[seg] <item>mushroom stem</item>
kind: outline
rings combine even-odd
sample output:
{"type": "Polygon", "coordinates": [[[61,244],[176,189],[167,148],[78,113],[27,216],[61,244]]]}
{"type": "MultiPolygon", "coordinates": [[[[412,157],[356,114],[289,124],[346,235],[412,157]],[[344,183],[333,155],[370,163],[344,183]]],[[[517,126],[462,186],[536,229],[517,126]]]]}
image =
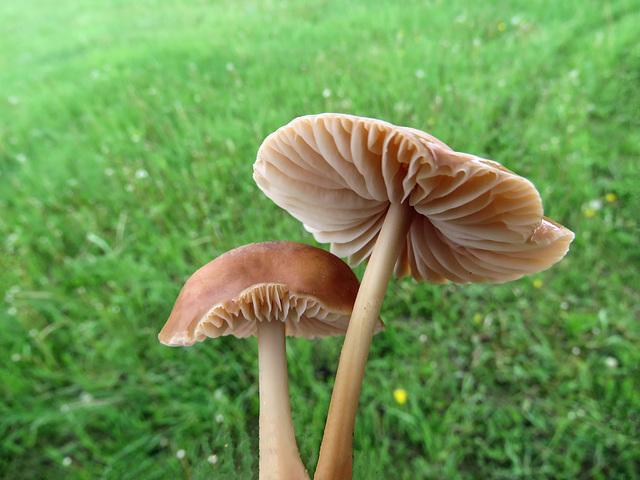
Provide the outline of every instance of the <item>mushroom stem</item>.
{"type": "Polygon", "coordinates": [[[314,479],[318,480],[351,479],[353,455],[352,444],[358,403],[366,364],[377,319],[378,319],[384,295],[396,262],[402,251],[415,211],[408,203],[390,205],[366,269],[354,306],[342,349],[317,466],[314,479]]]}
{"type": "Polygon", "coordinates": [[[275,479],[294,480],[308,480],[309,476],[301,460],[296,441],[290,405],[286,356],[285,323],[280,321],[257,321],[257,333],[259,356],[259,395],[260,403],[259,426],[259,480],[275,479]]]}

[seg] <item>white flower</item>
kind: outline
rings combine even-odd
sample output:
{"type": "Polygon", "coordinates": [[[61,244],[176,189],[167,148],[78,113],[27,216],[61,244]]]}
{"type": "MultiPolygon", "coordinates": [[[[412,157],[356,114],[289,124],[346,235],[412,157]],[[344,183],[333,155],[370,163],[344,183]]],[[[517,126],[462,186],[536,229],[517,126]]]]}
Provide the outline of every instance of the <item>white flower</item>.
{"type": "Polygon", "coordinates": [[[93,396],[89,393],[84,391],[80,393],[79,398],[82,403],[91,403],[93,400],[93,396]]]}
{"type": "Polygon", "coordinates": [[[325,88],[322,92],[322,96],[325,98],[329,98],[331,95],[331,90],[327,88],[325,88]]]}
{"type": "Polygon", "coordinates": [[[147,171],[143,169],[137,169],[135,173],[135,177],[139,179],[143,179],[148,177],[149,175],[147,171]]]}
{"type": "Polygon", "coordinates": [[[590,208],[596,211],[600,210],[602,207],[602,201],[599,199],[595,199],[589,202],[589,208],[590,208]]]}
{"type": "Polygon", "coordinates": [[[616,358],[612,357],[607,357],[605,360],[605,362],[606,366],[612,369],[616,368],[618,365],[618,361],[616,358]]]}
{"type": "Polygon", "coordinates": [[[176,453],[176,457],[181,460],[182,459],[185,457],[186,453],[184,449],[178,449],[176,453]]]}

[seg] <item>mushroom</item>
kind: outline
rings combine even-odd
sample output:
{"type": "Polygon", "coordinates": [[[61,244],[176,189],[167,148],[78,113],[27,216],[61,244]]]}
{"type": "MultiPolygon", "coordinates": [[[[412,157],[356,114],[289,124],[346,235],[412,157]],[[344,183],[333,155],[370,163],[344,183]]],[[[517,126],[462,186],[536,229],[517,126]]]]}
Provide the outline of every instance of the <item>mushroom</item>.
{"type": "Polygon", "coordinates": [[[350,478],[352,465],[352,439],[358,401],[373,330],[391,274],[399,279],[411,275],[415,280],[436,283],[504,282],[547,269],[565,255],[574,236],[572,232],[544,217],[540,195],[531,182],[513,173],[496,162],[457,152],[427,133],[411,128],[399,127],[380,120],[341,114],[326,113],[299,117],[267,137],[260,147],[254,167],[254,180],[267,196],[303,223],[319,242],[330,242],[333,254],[347,258],[352,267],[369,258],[342,350],[315,479],[350,478]]]}
{"type": "MultiPolygon", "coordinates": [[[[290,406],[285,346],[285,335],[310,338],[344,334],[359,286],[358,279],[346,263],[325,250],[293,242],[266,242],[243,246],[225,253],[196,271],[186,282],[179,295],[168,320],[159,334],[159,341],[170,346],[189,346],[208,337],[231,335],[241,338],[257,335],[259,355],[259,386],[260,406],[259,429],[259,474],[261,479],[309,479],[298,452],[290,406]]],[[[374,327],[376,332],[385,328],[379,319],[374,327]]]]}

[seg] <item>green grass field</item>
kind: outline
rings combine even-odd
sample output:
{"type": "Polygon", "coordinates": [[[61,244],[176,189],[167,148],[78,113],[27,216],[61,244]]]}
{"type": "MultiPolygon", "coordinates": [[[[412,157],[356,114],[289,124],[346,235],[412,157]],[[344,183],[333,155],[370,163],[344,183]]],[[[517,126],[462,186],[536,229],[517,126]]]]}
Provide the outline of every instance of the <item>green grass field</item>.
{"type": "MultiPolygon", "coordinates": [[[[503,285],[437,286],[392,280],[381,313],[388,330],[375,338],[365,378],[355,436],[354,479],[640,479],[640,225],[640,7],[636,0],[356,1],[107,0],[5,0],[0,3],[0,431],[0,479],[257,479],[257,342],[223,338],[172,350],[156,340],[184,281],[197,268],[227,250],[246,243],[271,240],[315,241],[296,220],[270,202],[252,181],[252,167],[259,144],[270,133],[299,115],[331,111],[374,117],[428,131],[457,150],[491,158],[533,181],[543,196],[546,215],[577,232],[568,257],[548,271],[503,285]],[[404,405],[393,399],[395,389],[407,390],[404,405]]],[[[342,338],[319,341],[288,339],[292,410],[303,462],[314,471],[342,338]]]]}

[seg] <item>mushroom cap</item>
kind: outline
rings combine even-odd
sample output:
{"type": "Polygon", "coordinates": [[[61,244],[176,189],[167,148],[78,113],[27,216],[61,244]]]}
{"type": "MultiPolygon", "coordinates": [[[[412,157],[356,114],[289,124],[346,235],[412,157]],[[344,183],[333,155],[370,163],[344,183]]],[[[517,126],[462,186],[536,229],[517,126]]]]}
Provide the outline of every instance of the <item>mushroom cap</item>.
{"type": "MultiPolygon", "coordinates": [[[[208,337],[231,335],[242,338],[257,334],[256,322],[283,321],[286,325],[285,332],[292,336],[310,338],[345,334],[360,282],[347,264],[333,254],[319,248],[294,242],[282,241],[250,244],[229,251],[200,268],[187,280],[178,297],[168,320],[159,334],[159,341],[170,346],[189,346],[208,337]]],[[[384,329],[383,323],[379,320],[376,332],[384,329]]]]}
{"type": "Polygon", "coordinates": [[[407,202],[416,212],[394,272],[397,279],[411,274],[416,280],[438,283],[504,282],[547,269],[565,255],[574,236],[570,230],[545,218],[539,193],[530,181],[515,174],[496,162],[453,150],[441,141],[422,131],[406,127],[399,127],[380,120],[342,114],[327,113],[300,117],[268,136],[260,147],[254,167],[254,180],[267,196],[303,223],[319,242],[331,242],[331,252],[341,257],[347,257],[350,265],[355,266],[370,255],[390,203],[407,202]]]}

